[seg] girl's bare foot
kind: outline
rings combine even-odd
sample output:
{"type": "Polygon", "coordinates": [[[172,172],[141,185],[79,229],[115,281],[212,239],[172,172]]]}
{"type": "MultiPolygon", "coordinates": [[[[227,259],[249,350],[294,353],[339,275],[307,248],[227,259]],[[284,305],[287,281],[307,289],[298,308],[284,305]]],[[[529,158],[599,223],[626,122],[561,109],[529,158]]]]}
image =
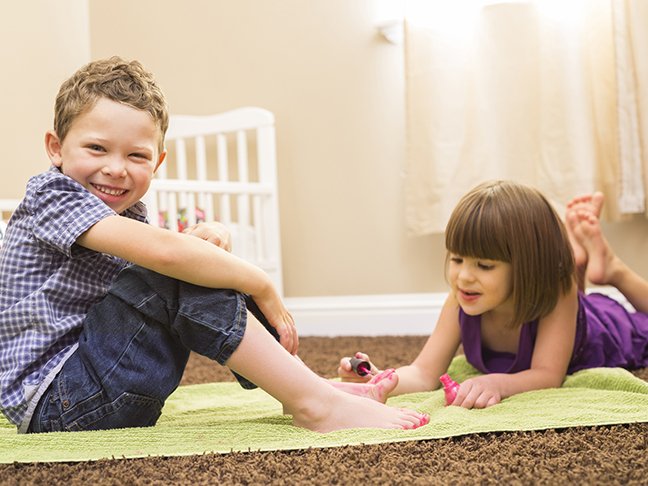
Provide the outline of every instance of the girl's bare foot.
{"type": "Polygon", "coordinates": [[[576,211],[583,210],[592,214],[599,218],[604,201],[604,195],[598,191],[591,194],[582,195],[574,198],[567,204],[567,211],[574,210],[576,211]]]}
{"type": "MultiPolygon", "coordinates": [[[[596,193],[574,197],[567,205],[567,216],[582,211],[593,214],[598,219],[600,215],[604,200],[604,195],[600,192],[594,192],[596,193]]],[[[585,267],[587,264],[587,253],[574,234],[573,227],[569,224],[570,218],[566,217],[567,222],[566,227],[569,238],[573,248],[576,264],[579,267],[585,267]]]]}
{"type": "Polygon", "coordinates": [[[385,403],[389,395],[396,387],[398,383],[398,376],[393,369],[387,369],[375,376],[367,383],[340,382],[330,381],[333,386],[348,393],[372,399],[381,403],[385,403]]]}
{"type": "Polygon", "coordinates": [[[578,218],[574,216],[580,211],[592,214],[598,219],[600,215],[604,200],[604,195],[600,192],[594,192],[596,193],[574,197],[567,205],[565,224],[569,240],[573,250],[579,289],[584,290],[585,282],[585,276],[588,264],[588,253],[579,240],[574,234],[574,224],[578,224],[578,218]]]}
{"type": "Polygon", "coordinates": [[[615,255],[604,236],[601,230],[599,219],[593,214],[583,211],[577,211],[569,216],[570,223],[574,236],[587,253],[588,257],[588,263],[586,273],[587,278],[594,284],[599,285],[614,284],[615,276],[623,264],[615,255]]]}

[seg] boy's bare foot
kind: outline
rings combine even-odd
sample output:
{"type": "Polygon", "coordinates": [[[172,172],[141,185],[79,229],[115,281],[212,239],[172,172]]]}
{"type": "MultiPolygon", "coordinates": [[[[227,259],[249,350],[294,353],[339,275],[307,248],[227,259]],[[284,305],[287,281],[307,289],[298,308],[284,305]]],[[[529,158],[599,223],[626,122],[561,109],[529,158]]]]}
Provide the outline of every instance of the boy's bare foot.
{"type": "Polygon", "coordinates": [[[293,411],[293,421],[294,425],[310,429],[314,431],[323,433],[350,428],[370,428],[399,429],[403,430],[414,429],[429,423],[429,416],[412,410],[391,407],[377,401],[345,392],[336,388],[328,403],[315,402],[307,409],[302,409],[301,413],[293,411]]]}
{"type": "MultiPolygon", "coordinates": [[[[256,384],[284,405],[284,410],[293,415],[293,424],[318,432],[327,432],[351,428],[413,429],[429,423],[429,416],[412,410],[393,408],[373,399],[348,393],[332,386],[285,350],[250,312],[244,334],[237,348],[225,363],[228,367],[256,384]]],[[[379,385],[377,398],[389,391],[395,378],[389,378],[371,386],[379,385]]]]}
{"type": "Polygon", "coordinates": [[[614,278],[617,273],[623,264],[615,255],[604,236],[601,230],[599,219],[593,214],[583,211],[577,211],[568,215],[569,223],[572,228],[574,236],[587,253],[588,259],[586,274],[587,278],[594,284],[599,285],[614,284],[614,278]]]}
{"type": "Polygon", "coordinates": [[[342,429],[357,428],[414,429],[427,424],[430,416],[412,410],[390,407],[384,404],[390,393],[398,385],[398,376],[393,369],[388,369],[377,375],[368,383],[339,382],[327,380],[335,389],[334,399],[328,400],[326,404],[319,402],[309,410],[298,411],[289,409],[284,405],[284,413],[292,414],[294,425],[306,428],[318,432],[329,432],[342,429]]]}
{"type": "Polygon", "coordinates": [[[396,387],[398,383],[398,376],[393,369],[387,369],[375,376],[367,383],[340,382],[330,381],[333,386],[348,393],[372,399],[381,403],[385,403],[389,395],[396,387]]]}

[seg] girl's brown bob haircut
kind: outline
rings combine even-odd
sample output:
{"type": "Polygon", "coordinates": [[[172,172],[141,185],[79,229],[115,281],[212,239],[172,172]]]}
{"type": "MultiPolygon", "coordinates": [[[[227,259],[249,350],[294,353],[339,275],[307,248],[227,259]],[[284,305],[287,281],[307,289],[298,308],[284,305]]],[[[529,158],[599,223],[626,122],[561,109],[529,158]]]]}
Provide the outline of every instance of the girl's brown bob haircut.
{"type": "Polygon", "coordinates": [[[514,318],[511,326],[518,326],[549,314],[556,305],[560,295],[568,292],[574,284],[575,268],[572,250],[565,228],[556,212],[544,196],[538,190],[510,181],[493,181],[478,185],[461,199],[452,214],[446,228],[446,248],[449,253],[466,257],[503,261],[512,264],[512,297],[514,305],[514,318]]]}

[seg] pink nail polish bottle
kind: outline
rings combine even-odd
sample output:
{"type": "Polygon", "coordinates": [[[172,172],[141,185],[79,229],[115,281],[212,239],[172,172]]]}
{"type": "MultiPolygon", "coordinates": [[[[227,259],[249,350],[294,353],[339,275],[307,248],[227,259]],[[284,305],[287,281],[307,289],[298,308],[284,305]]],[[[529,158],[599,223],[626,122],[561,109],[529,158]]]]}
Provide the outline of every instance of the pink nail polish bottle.
{"type": "Polygon", "coordinates": [[[443,386],[445,395],[446,405],[450,405],[454,400],[456,396],[459,389],[459,384],[453,380],[447,373],[442,375],[439,379],[443,386]]]}
{"type": "Polygon", "coordinates": [[[369,362],[361,359],[355,358],[351,358],[350,363],[354,372],[360,376],[365,376],[371,373],[371,366],[369,362]]]}

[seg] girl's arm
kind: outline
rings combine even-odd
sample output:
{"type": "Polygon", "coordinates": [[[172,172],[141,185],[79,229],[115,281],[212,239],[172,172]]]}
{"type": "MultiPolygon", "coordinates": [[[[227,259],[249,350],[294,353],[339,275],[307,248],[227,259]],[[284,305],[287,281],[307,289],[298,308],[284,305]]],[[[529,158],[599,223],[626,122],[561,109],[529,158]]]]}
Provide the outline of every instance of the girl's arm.
{"type": "Polygon", "coordinates": [[[390,396],[407,393],[435,390],[440,386],[439,378],[447,369],[459,346],[461,337],[458,317],[459,313],[459,305],[451,293],[447,298],[441,311],[436,327],[417,357],[411,364],[397,369],[399,379],[398,384],[390,396]]]}
{"type": "Polygon", "coordinates": [[[453,404],[469,408],[482,408],[498,403],[502,399],[526,391],[556,387],[560,387],[563,383],[572,354],[575,338],[578,307],[577,290],[575,284],[566,295],[562,295],[553,311],[539,321],[538,332],[531,362],[530,369],[512,374],[490,374],[467,380],[461,384],[458,394],[453,404]]]}
{"type": "Polygon", "coordinates": [[[78,244],[95,251],[113,255],[143,267],[179,280],[207,287],[233,289],[250,295],[256,302],[267,319],[277,330],[281,337],[281,343],[291,352],[296,351],[297,339],[292,318],[286,309],[269,277],[263,270],[200,238],[159,228],[128,218],[116,215],[107,217],[94,225],[77,239],[78,244]]]}

